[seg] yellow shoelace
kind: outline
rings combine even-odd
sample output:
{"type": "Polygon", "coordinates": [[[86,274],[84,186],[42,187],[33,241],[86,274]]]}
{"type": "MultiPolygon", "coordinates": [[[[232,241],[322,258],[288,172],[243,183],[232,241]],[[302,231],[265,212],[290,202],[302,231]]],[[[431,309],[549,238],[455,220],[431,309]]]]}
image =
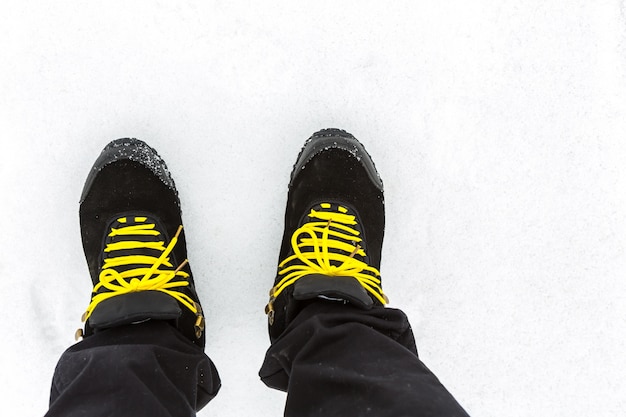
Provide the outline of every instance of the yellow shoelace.
{"type": "MultiPolygon", "coordinates": [[[[291,239],[291,243],[294,254],[288,257],[279,264],[278,276],[285,275],[270,291],[270,301],[266,309],[271,321],[273,317],[273,302],[285,289],[306,275],[319,274],[330,276],[347,276],[355,278],[364,288],[384,305],[388,303],[388,299],[383,292],[381,286],[380,273],[377,269],[358,259],[354,256],[366,257],[366,253],[359,244],[362,240],[359,231],[350,226],[357,225],[356,216],[349,214],[345,207],[337,206],[337,211],[318,211],[312,208],[308,217],[317,221],[311,221],[306,223],[294,232],[291,239]],[[303,248],[311,249],[303,252],[303,248]]],[[[332,207],[330,203],[322,203],[320,208],[328,210],[332,207]]]]}
{"type": "MultiPolygon", "coordinates": [[[[98,304],[113,297],[140,291],[161,291],[171,296],[201,318],[201,311],[198,304],[186,294],[171,289],[190,285],[187,279],[190,275],[181,269],[189,262],[185,259],[175,270],[170,261],[169,255],[176,244],[183,227],[179,226],[177,232],[166,247],[163,241],[155,242],[144,242],[136,240],[131,240],[133,236],[159,236],[160,232],[155,229],[155,223],[146,223],[147,217],[134,217],[136,224],[112,229],[108,237],[123,236],[127,239],[107,244],[104,252],[111,252],[119,250],[152,249],[162,252],[159,257],[143,255],[132,255],[112,257],[105,259],[99,278],[99,283],[94,286],[92,300],[82,318],[83,322],[88,319],[98,304]],[[129,265],[142,265],[142,266],[118,272],[115,268],[129,265]],[[98,293],[103,287],[110,291],[98,293]],[[176,277],[184,278],[183,280],[171,281],[176,277]]],[[[122,224],[127,222],[127,218],[121,218],[117,221],[122,224]]]]}

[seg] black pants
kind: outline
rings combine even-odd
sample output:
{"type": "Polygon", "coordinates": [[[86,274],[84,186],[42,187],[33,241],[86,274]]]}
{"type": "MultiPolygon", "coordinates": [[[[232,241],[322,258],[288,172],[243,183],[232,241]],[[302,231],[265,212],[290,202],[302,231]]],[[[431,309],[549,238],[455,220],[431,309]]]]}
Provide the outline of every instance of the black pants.
{"type": "MultiPolygon", "coordinates": [[[[270,346],[260,372],[261,378],[268,386],[287,391],[286,416],[395,416],[467,416],[466,412],[418,358],[412,331],[405,314],[396,309],[380,308],[364,311],[333,302],[318,301],[304,308],[281,336],[270,346]]],[[[196,407],[197,389],[204,390],[204,399],[214,396],[220,386],[219,374],[210,359],[199,349],[191,344],[171,326],[162,322],[149,322],[139,325],[126,326],[98,333],[71,347],[62,356],[54,373],[48,416],[192,416],[196,407]]]]}

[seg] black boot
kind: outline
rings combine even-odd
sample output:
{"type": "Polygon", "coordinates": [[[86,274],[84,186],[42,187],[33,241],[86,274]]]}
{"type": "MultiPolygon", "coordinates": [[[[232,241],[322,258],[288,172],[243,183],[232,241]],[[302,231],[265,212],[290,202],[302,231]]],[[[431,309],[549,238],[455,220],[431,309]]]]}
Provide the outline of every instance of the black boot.
{"type": "Polygon", "coordinates": [[[371,309],[374,305],[382,306],[388,301],[382,290],[379,270],[384,230],[384,210],[383,185],[372,160],[360,142],[347,132],[336,129],[327,129],[316,133],[307,140],[294,166],[291,176],[285,219],[285,227],[279,259],[278,271],[266,310],[268,316],[270,337],[273,342],[284,330],[286,326],[304,306],[312,300],[320,298],[351,304],[363,309],[371,309]]]}
{"type": "Polygon", "coordinates": [[[95,163],[86,181],[80,203],[80,221],[83,246],[94,287],[91,302],[83,317],[85,324],[84,336],[88,337],[96,331],[149,320],[167,320],[193,343],[201,347],[205,346],[204,319],[187,258],[185,236],[182,226],[180,203],[175,185],[165,163],[151,147],[138,139],[119,139],[108,143],[95,163]]]}

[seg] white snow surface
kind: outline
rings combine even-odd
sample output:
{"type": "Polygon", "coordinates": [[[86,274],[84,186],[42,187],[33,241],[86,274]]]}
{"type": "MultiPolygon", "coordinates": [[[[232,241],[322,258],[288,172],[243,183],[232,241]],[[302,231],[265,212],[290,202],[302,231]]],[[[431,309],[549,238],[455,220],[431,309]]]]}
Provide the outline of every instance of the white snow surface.
{"type": "Polygon", "coordinates": [[[109,140],[134,136],[151,144],[166,161],[180,191],[191,263],[207,316],[207,351],[222,373],[223,389],[199,416],[282,416],[286,394],[266,388],[256,375],[269,343],[263,309],[275,273],[290,171],[303,142],[318,129],[337,126],[354,134],[371,153],[386,187],[387,224],[382,267],[384,286],[393,306],[404,309],[412,322],[421,358],[473,416],[618,416],[626,407],[626,1],[317,1],[313,2],[239,1],[59,1],[1,2],[0,7],[0,170],[1,220],[0,257],[2,336],[0,392],[3,416],[40,416],[46,411],[52,374],[61,352],[74,343],[73,336],[89,298],[91,285],[80,242],[78,199],[91,165],[109,140]]]}

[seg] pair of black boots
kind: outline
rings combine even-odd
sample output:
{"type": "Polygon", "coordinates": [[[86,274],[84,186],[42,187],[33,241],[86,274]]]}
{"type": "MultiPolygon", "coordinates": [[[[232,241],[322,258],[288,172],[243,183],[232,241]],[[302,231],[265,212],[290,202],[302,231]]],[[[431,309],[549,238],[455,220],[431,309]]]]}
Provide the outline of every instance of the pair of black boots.
{"type": "MultiPolygon", "coordinates": [[[[185,239],[177,190],[165,163],[151,147],[138,139],[118,139],[107,145],[89,173],[81,198],[80,219],[83,247],[94,286],[91,302],[83,316],[86,328],[76,336],[88,337],[97,331],[152,320],[167,320],[194,344],[203,348],[205,344],[204,317],[187,257],[185,239]]],[[[387,300],[382,290],[379,270],[384,230],[383,184],[368,153],[352,135],[338,129],[327,129],[316,133],[307,140],[294,166],[290,179],[284,231],[277,273],[266,308],[271,341],[276,340],[302,307],[312,300],[322,298],[367,309],[385,304],[387,300]]]]}

